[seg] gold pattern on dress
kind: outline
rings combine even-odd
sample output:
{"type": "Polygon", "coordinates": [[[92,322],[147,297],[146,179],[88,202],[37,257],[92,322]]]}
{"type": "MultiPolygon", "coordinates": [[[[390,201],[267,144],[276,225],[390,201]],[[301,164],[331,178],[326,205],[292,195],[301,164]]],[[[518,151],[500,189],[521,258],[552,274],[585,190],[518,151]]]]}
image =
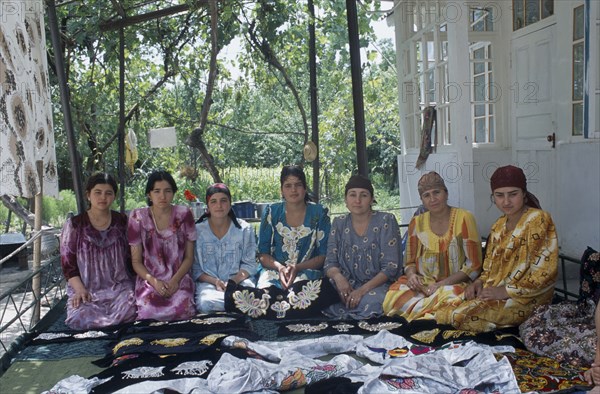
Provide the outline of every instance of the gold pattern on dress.
{"type": "Polygon", "coordinates": [[[520,340],[521,339],[517,336],[513,334],[496,334],[495,336],[497,341],[499,341],[505,338],[515,338],[520,340]]]}
{"type": "Polygon", "coordinates": [[[412,335],[411,337],[414,339],[424,343],[432,343],[435,339],[436,336],[440,333],[440,329],[436,329],[420,332],[412,335]]]}
{"type": "Polygon", "coordinates": [[[187,343],[190,340],[187,338],[168,338],[164,339],[160,339],[154,340],[150,344],[155,345],[167,347],[174,347],[181,346],[187,343]]]}
{"type": "Polygon", "coordinates": [[[144,343],[144,341],[140,338],[131,338],[122,341],[115,345],[113,349],[113,354],[116,354],[118,350],[122,348],[123,347],[135,345],[140,345],[144,343]]]}
{"type": "Polygon", "coordinates": [[[209,346],[215,343],[215,341],[226,336],[226,334],[210,334],[203,338],[198,342],[201,344],[207,345],[209,346]]]}
{"type": "Polygon", "coordinates": [[[460,338],[460,337],[465,335],[469,336],[473,336],[477,334],[471,331],[457,330],[445,330],[442,335],[443,335],[443,338],[447,340],[448,339],[460,338]]]}

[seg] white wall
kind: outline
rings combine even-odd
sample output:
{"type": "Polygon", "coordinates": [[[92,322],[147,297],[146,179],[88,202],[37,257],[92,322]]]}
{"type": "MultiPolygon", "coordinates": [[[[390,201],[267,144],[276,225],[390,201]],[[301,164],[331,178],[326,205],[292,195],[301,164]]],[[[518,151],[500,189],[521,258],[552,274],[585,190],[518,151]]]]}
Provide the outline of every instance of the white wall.
{"type": "Polygon", "coordinates": [[[558,145],[558,204],[559,210],[552,213],[557,229],[561,252],[573,257],[580,257],[587,246],[600,250],[600,140],[590,140],[585,142],[558,145]]]}

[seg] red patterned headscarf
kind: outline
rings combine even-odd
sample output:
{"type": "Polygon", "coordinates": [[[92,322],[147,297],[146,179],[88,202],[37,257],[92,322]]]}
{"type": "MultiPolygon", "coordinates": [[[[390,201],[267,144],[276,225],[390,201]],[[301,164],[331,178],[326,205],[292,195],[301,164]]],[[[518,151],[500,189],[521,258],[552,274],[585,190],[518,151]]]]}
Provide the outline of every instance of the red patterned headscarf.
{"type": "Polygon", "coordinates": [[[522,189],[525,194],[525,204],[533,208],[541,209],[539,201],[535,195],[527,191],[527,184],[526,177],[522,169],[508,164],[507,166],[499,167],[493,174],[490,181],[492,192],[498,188],[507,187],[516,187],[522,189]]]}

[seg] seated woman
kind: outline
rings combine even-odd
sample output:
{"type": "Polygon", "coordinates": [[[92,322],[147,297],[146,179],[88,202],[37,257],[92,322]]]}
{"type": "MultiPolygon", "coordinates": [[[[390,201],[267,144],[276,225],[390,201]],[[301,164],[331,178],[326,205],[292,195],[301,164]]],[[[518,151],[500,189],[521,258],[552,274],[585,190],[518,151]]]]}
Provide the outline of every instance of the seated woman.
{"type": "Polygon", "coordinates": [[[149,175],[146,187],[146,193],[149,207],[136,209],[131,212],[129,220],[128,237],[131,250],[133,267],[137,275],[135,290],[138,313],[138,319],[152,319],[165,321],[186,319],[196,314],[194,302],[194,283],[189,272],[194,259],[194,242],[196,238],[196,230],[191,210],[187,207],[171,204],[178,188],[171,174],[165,171],[155,171],[149,175]]]}
{"type": "Polygon", "coordinates": [[[225,311],[243,313],[254,318],[262,317],[271,318],[296,318],[319,314],[323,308],[331,304],[335,291],[328,281],[323,281],[321,270],[325,257],[330,224],[329,217],[325,208],[318,204],[308,202],[306,178],[302,168],[295,166],[286,166],[282,169],[280,179],[284,202],[271,204],[264,210],[260,225],[258,251],[261,268],[256,289],[249,289],[242,286],[228,286],[225,295],[225,311]]]}
{"type": "Polygon", "coordinates": [[[596,343],[596,349],[595,354],[594,361],[591,365],[590,369],[586,371],[584,375],[585,379],[589,384],[593,384],[595,387],[595,392],[600,392],[598,389],[600,386],[600,301],[596,306],[594,319],[595,323],[596,343]]]}
{"type": "Polygon", "coordinates": [[[504,214],[493,224],[488,240],[482,275],[466,288],[463,295],[455,297],[443,309],[436,312],[435,318],[438,323],[452,325],[458,329],[480,332],[492,331],[498,328],[519,325],[528,318],[536,306],[549,303],[552,298],[557,275],[558,244],[555,228],[550,214],[540,209],[537,198],[527,191],[525,175],[521,169],[510,165],[496,169],[491,178],[492,198],[495,204],[504,214]]]}
{"type": "Polygon", "coordinates": [[[118,188],[116,181],[110,174],[100,173],[91,176],[86,183],[86,194],[90,208],[85,212],[67,220],[62,231],[60,248],[62,271],[68,282],[67,289],[68,298],[66,323],[70,328],[80,330],[105,327],[133,321],[136,317],[133,276],[130,270],[130,256],[126,238],[127,224],[127,216],[111,210],[118,188]]]}
{"type": "Polygon", "coordinates": [[[327,249],[327,241],[330,228],[330,221],[327,211],[322,205],[309,202],[307,191],[306,177],[301,167],[297,166],[284,166],[280,176],[281,191],[284,201],[272,204],[266,208],[261,219],[258,249],[260,263],[264,269],[260,275],[257,287],[266,288],[273,285],[286,290],[296,281],[317,279],[322,277],[322,268],[327,249]]]}
{"type": "MultiPolygon", "coordinates": [[[[528,350],[539,355],[550,357],[562,365],[569,365],[577,367],[586,367],[595,362],[600,362],[597,340],[595,320],[599,318],[597,305],[600,305],[600,254],[588,246],[581,259],[579,299],[577,301],[565,300],[561,302],[537,306],[527,320],[518,327],[521,340],[528,350]]],[[[595,370],[600,371],[600,363],[595,370]]],[[[600,385],[600,379],[595,381],[600,385]]]]}
{"type": "Polygon", "coordinates": [[[379,316],[383,313],[382,303],[390,282],[396,279],[400,266],[400,240],[399,227],[393,214],[371,210],[374,199],[374,189],[369,179],[363,176],[356,175],[351,177],[345,187],[345,203],[350,213],[334,219],[329,239],[324,269],[326,276],[330,278],[338,292],[341,302],[330,306],[322,312],[330,317],[344,319],[366,319],[379,316]]]}
{"type": "Polygon", "coordinates": [[[433,318],[432,314],[443,304],[446,298],[456,293],[461,293],[465,286],[480,274],[482,256],[480,236],[473,215],[468,211],[448,205],[448,192],[442,177],[435,172],[429,172],[421,177],[418,183],[418,191],[426,212],[413,217],[410,222],[407,234],[404,275],[391,285],[383,304],[384,313],[389,316],[398,315],[410,320],[421,318],[433,318]]]}
{"type": "Polygon", "coordinates": [[[237,219],[232,209],[231,194],[229,189],[224,183],[217,183],[210,186],[206,191],[207,212],[201,216],[196,225],[196,229],[198,236],[196,243],[195,256],[193,268],[193,277],[196,282],[196,307],[199,312],[206,313],[225,310],[224,301],[225,292],[229,279],[245,286],[255,287],[252,277],[256,272],[257,267],[256,256],[256,242],[253,227],[243,220],[237,219]]]}

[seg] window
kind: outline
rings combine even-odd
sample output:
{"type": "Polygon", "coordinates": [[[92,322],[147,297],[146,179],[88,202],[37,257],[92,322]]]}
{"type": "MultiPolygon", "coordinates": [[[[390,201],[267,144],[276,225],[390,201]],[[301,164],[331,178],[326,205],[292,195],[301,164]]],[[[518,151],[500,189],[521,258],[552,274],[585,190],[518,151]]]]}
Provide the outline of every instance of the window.
{"type": "Polygon", "coordinates": [[[493,14],[491,8],[471,7],[469,10],[470,21],[470,25],[471,31],[480,32],[489,32],[493,31],[493,14]]]}
{"type": "Polygon", "coordinates": [[[554,11],[554,0],[513,0],[513,31],[515,31],[529,25],[539,21],[552,15],[554,11]]]}
{"type": "Polygon", "coordinates": [[[471,107],[472,129],[472,135],[474,143],[493,143],[495,126],[494,121],[494,100],[495,98],[491,56],[492,56],[492,47],[490,42],[478,42],[470,45],[471,93],[471,107]]]}
{"type": "Polygon", "coordinates": [[[572,61],[572,135],[577,136],[583,135],[583,129],[584,107],[583,103],[584,93],[584,6],[582,5],[573,9],[573,38],[572,61]]]}

